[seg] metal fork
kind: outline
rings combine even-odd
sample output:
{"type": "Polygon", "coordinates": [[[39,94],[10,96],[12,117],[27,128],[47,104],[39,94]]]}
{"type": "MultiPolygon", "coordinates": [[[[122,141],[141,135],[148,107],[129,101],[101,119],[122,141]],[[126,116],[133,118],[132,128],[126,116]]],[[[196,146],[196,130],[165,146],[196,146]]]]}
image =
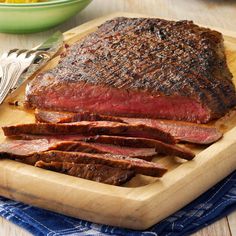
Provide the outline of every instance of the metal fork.
{"type": "Polygon", "coordinates": [[[37,56],[41,56],[43,54],[42,50],[41,52],[32,50],[25,50],[13,49],[8,52],[4,53],[0,58],[0,78],[1,76],[0,85],[0,104],[3,102],[6,97],[15,87],[22,73],[32,64],[34,60],[37,56]]]}

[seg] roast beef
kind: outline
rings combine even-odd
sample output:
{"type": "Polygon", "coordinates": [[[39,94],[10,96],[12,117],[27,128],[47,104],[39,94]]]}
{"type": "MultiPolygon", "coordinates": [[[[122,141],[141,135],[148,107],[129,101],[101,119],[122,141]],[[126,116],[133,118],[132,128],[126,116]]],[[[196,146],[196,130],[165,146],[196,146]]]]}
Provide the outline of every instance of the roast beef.
{"type": "Polygon", "coordinates": [[[223,135],[216,127],[208,125],[191,123],[190,122],[176,121],[160,120],[154,119],[132,118],[124,118],[123,116],[122,120],[127,123],[138,124],[142,124],[147,126],[150,127],[162,129],[164,131],[169,133],[178,141],[179,141],[198,144],[210,144],[215,142],[219,140],[222,136],[223,135]]]}
{"type": "Polygon", "coordinates": [[[195,155],[192,151],[187,148],[176,146],[178,145],[173,145],[164,143],[157,140],[141,138],[114,136],[98,135],[94,137],[86,138],[87,143],[88,142],[94,142],[110,144],[132,147],[140,147],[151,148],[155,147],[156,151],[159,153],[165,154],[171,156],[177,156],[184,159],[188,160],[192,160],[195,156],[195,155]]]}
{"type": "Polygon", "coordinates": [[[89,117],[100,120],[104,118],[109,118],[110,120],[115,119],[119,122],[134,124],[142,124],[151,127],[157,128],[169,133],[178,141],[180,141],[198,144],[210,144],[218,140],[222,137],[222,133],[218,129],[213,126],[193,123],[180,121],[172,121],[156,119],[134,118],[123,117],[119,117],[103,116],[93,114],[89,115],[87,111],[85,116],[83,112],[75,113],[61,112],[49,111],[37,109],[35,114],[36,120],[40,122],[51,123],[62,123],[73,122],[83,120],[89,117]]]}
{"type": "Polygon", "coordinates": [[[143,160],[120,155],[106,154],[97,154],[77,152],[54,151],[45,152],[34,154],[33,157],[35,158],[36,162],[40,160],[46,162],[67,162],[79,164],[100,164],[127,170],[132,170],[136,173],[151,176],[157,177],[161,177],[167,170],[160,164],[143,160]]]}
{"type": "Polygon", "coordinates": [[[227,66],[223,43],[223,37],[219,32],[198,26],[189,21],[169,21],[160,19],[142,18],[130,18],[120,17],[106,22],[100,26],[96,32],[90,34],[82,40],[70,47],[56,68],[40,75],[27,85],[26,100],[26,106],[33,108],[41,108],[73,112],[86,111],[107,115],[125,116],[130,117],[161,118],[205,123],[223,115],[236,104],[236,97],[235,88],[232,82],[232,75],[227,66]]]}
{"type": "Polygon", "coordinates": [[[35,109],[35,117],[37,122],[48,123],[67,123],[81,121],[111,121],[123,123],[122,119],[118,118],[119,117],[101,115],[93,113],[87,112],[71,113],[73,112],[63,112],[51,111],[35,109]]]}
{"type": "Polygon", "coordinates": [[[0,144],[0,157],[3,158],[18,158],[18,159],[27,157],[32,155],[38,152],[42,152],[50,150],[75,151],[79,152],[96,153],[108,153],[127,156],[137,158],[143,159],[151,161],[153,157],[157,155],[155,148],[145,148],[127,147],[123,147],[115,145],[104,144],[98,143],[86,143],[86,142],[49,138],[41,138],[43,139],[25,140],[11,140],[4,142],[0,144]]]}
{"type": "Polygon", "coordinates": [[[59,134],[82,134],[95,135],[100,134],[119,135],[123,135],[127,136],[136,137],[150,138],[164,141],[168,143],[175,143],[174,138],[168,133],[158,128],[154,128],[150,127],[140,124],[127,124],[115,122],[101,121],[92,121],[94,122],[86,121],[79,122],[58,124],[44,123],[21,124],[15,125],[2,127],[4,132],[5,136],[10,136],[24,134],[48,134],[52,135],[59,134]]]}
{"type": "Polygon", "coordinates": [[[53,138],[52,139],[38,138],[40,139],[30,140],[9,140],[1,143],[0,146],[0,156],[1,158],[10,157],[25,157],[33,155],[34,153],[47,151],[50,150],[64,150],[68,151],[71,150],[75,151],[79,149],[81,145],[80,146],[79,142],[67,140],[60,141],[53,138]]]}
{"type": "Polygon", "coordinates": [[[98,164],[78,164],[67,162],[49,162],[49,163],[41,161],[37,161],[39,162],[36,162],[35,166],[42,168],[47,169],[74,176],[103,183],[114,185],[119,185],[123,184],[131,179],[135,174],[135,172],[131,170],[124,170],[119,168],[98,164]]]}
{"type": "MultiPolygon", "coordinates": [[[[147,148],[131,147],[115,145],[106,144],[98,143],[75,142],[74,142],[74,148],[72,145],[66,150],[69,151],[77,151],[91,153],[107,153],[120,155],[127,156],[134,158],[145,159],[143,160],[151,161],[157,154],[154,147],[152,148],[147,148]]],[[[67,149],[54,149],[57,150],[65,150],[67,149]]]]}
{"type": "MultiPolygon", "coordinates": [[[[123,147],[147,148],[155,148],[156,152],[159,153],[168,155],[173,156],[177,156],[184,159],[188,160],[192,160],[195,156],[193,152],[187,148],[181,147],[171,144],[167,144],[157,140],[141,138],[130,137],[116,136],[98,135],[94,136],[70,135],[46,135],[48,136],[42,135],[31,135],[23,134],[17,137],[28,140],[37,139],[46,139],[50,140],[55,138],[58,139],[65,141],[83,141],[91,143],[91,142],[101,144],[108,144],[117,145],[123,147]]],[[[146,159],[143,155],[142,159],[146,159]]]]}

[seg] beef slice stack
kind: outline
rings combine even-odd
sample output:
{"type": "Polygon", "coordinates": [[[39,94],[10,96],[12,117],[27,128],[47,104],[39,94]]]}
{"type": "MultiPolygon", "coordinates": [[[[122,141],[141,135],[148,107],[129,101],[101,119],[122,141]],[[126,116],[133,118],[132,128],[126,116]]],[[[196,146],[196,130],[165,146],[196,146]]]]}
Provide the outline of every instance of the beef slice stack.
{"type": "Polygon", "coordinates": [[[194,155],[189,149],[175,145],[176,140],[172,135],[156,127],[150,127],[143,124],[132,124],[110,121],[80,121],[69,123],[41,123],[21,124],[2,127],[5,135],[9,139],[0,145],[0,157],[16,160],[39,167],[52,170],[71,175],[114,185],[119,185],[124,183],[137,174],[141,174],[156,177],[160,177],[168,170],[160,164],[150,161],[160,153],[166,155],[176,156],[188,160],[194,159],[194,155]]]}

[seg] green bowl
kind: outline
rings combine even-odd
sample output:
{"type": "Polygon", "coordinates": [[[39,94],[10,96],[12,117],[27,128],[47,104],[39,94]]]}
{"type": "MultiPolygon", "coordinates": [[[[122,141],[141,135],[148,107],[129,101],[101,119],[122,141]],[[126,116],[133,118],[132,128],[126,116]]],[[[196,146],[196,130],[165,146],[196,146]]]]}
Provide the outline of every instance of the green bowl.
{"type": "Polygon", "coordinates": [[[73,16],[80,11],[86,7],[92,0],[52,0],[47,2],[24,4],[16,4],[12,3],[7,4],[3,3],[0,4],[0,32],[9,33],[32,33],[46,30],[56,26],[62,23],[73,16]]]}

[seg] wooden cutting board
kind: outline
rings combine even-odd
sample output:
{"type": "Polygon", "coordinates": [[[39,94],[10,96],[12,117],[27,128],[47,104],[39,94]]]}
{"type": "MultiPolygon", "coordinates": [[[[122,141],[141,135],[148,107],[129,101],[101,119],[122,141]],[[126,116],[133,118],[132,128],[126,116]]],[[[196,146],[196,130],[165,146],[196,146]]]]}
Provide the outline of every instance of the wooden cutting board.
{"type": "MultiPolygon", "coordinates": [[[[146,229],[179,209],[190,202],[219,181],[236,169],[236,119],[235,112],[233,111],[226,117],[216,122],[215,124],[225,132],[223,139],[210,146],[198,147],[191,145],[188,146],[197,154],[194,160],[187,162],[174,157],[157,157],[155,160],[167,166],[169,170],[162,179],[138,175],[126,184],[120,187],[108,185],[53,172],[9,160],[0,160],[0,195],[29,204],[71,216],[95,222],[134,229],[146,229]]],[[[25,123],[34,122],[33,114],[23,109],[22,106],[14,106],[8,105],[9,101],[23,101],[25,86],[22,86],[19,90],[5,101],[0,107],[0,126],[19,123],[25,123]]],[[[70,44],[79,40],[89,33],[95,30],[97,26],[107,20],[117,16],[134,16],[138,17],[141,15],[124,13],[117,13],[91,21],[69,31],[64,34],[66,42],[70,44]]],[[[224,35],[228,63],[231,71],[236,79],[236,33],[221,31],[224,35]]],[[[56,57],[42,70],[46,70],[56,65],[59,57],[56,57]]],[[[0,130],[0,141],[4,140],[3,134],[0,130]]]]}

